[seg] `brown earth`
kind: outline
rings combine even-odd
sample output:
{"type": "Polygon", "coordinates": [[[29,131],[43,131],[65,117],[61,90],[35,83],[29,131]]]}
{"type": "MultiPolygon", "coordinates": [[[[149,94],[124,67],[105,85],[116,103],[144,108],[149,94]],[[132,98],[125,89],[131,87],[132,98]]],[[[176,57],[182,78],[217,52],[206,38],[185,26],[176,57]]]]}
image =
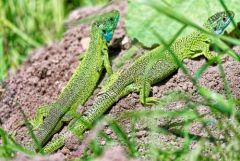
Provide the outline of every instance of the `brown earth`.
{"type": "MultiPolygon", "coordinates": [[[[80,25],[67,30],[62,40],[45,46],[32,52],[26,61],[16,73],[10,73],[8,78],[3,85],[4,92],[0,97],[0,122],[2,127],[11,134],[14,134],[16,139],[20,142],[25,143],[29,141],[29,137],[27,134],[27,129],[24,125],[23,117],[18,107],[20,106],[28,117],[32,118],[36,110],[39,106],[53,101],[59,94],[64,85],[65,85],[79,63],[79,53],[83,53],[87,48],[89,40],[90,25],[80,25]]],[[[98,13],[99,11],[104,12],[114,9],[118,9],[121,13],[121,20],[115,33],[110,48],[110,55],[115,72],[117,70],[116,63],[124,54],[129,47],[130,41],[127,37],[123,19],[126,13],[126,1],[120,1],[105,8],[94,7],[90,7],[77,10],[72,13],[66,23],[69,23],[77,19],[98,13]]],[[[187,92],[196,100],[200,99],[195,88],[189,79],[185,76],[180,69],[175,74],[168,79],[152,87],[152,95],[156,97],[160,98],[170,91],[175,90],[179,90],[187,92]]],[[[225,74],[231,90],[235,98],[240,99],[240,63],[236,62],[232,58],[226,57],[223,63],[225,74]]],[[[205,71],[200,80],[201,84],[219,93],[224,94],[224,86],[219,71],[218,66],[212,66],[205,71]]],[[[136,93],[132,93],[117,102],[108,113],[116,116],[122,112],[145,109],[140,102],[136,93]]],[[[69,139],[64,147],[55,154],[48,157],[37,157],[33,160],[63,160],[64,157],[69,158],[73,154],[72,151],[79,150],[79,147],[85,148],[84,141],[81,143],[73,139],[69,139]]],[[[174,146],[180,148],[184,138],[173,135],[160,135],[156,135],[159,146],[166,148],[174,146]]],[[[137,130],[137,136],[139,144],[138,151],[144,151],[142,144],[149,142],[148,138],[149,134],[144,125],[140,125],[137,130]]],[[[205,63],[205,58],[201,58],[194,60],[187,60],[183,62],[189,70],[191,74],[195,73],[199,67],[205,63]]],[[[108,151],[98,160],[111,159],[111,154],[116,153],[124,160],[128,160],[125,151],[118,147],[108,151]]],[[[194,122],[190,127],[190,133],[205,137],[206,133],[200,123],[194,122]]],[[[84,111],[92,105],[100,88],[97,88],[94,94],[84,106],[84,111]]],[[[173,110],[180,109],[184,104],[180,102],[168,106],[166,110],[173,110]]],[[[131,124],[129,120],[120,120],[121,125],[129,132],[131,128],[131,124]]],[[[218,131],[214,125],[211,129],[214,135],[221,137],[221,131],[218,131]]],[[[110,137],[115,137],[111,129],[105,127],[105,131],[110,137]]],[[[208,113],[210,110],[206,107],[200,107],[198,110],[202,113],[208,113]]],[[[26,160],[26,157],[18,154],[15,160],[26,160]]],[[[159,125],[164,126],[168,121],[159,119],[159,125]]],[[[142,49],[133,56],[137,57],[142,54],[142,49]]],[[[233,49],[240,54],[240,46],[233,49]]],[[[134,59],[127,61],[125,67],[134,59]]],[[[178,121],[178,119],[174,119],[170,121],[178,121]]],[[[62,132],[64,134],[65,127],[62,132]]]]}

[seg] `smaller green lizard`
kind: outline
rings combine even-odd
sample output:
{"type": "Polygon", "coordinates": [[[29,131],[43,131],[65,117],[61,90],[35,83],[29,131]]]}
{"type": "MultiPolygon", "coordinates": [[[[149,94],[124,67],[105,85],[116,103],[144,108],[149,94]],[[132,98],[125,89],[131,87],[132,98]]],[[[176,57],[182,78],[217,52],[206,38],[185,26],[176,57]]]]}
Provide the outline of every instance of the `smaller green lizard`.
{"type": "Polygon", "coordinates": [[[104,66],[109,76],[113,73],[109,62],[108,53],[108,44],[112,38],[114,31],[119,20],[119,12],[115,10],[114,11],[108,12],[101,15],[99,17],[92,25],[90,37],[91,38],[89,47],[87,52],[86,52],[83,60],[77,68],[57,99],[52,103],[44,106],[39,109],[35,118],[32,122],[34,126],[38,126],[36,135],[39,142],[42,146],[50,139],[52,135],[58,131],[61,127],[64,120],[69,121],[73,118],[68,116],[76,111],[76,107],[83,104],[88,98],[92,93],[96,86],[98,82],[104,66]],[[42,120],[44,116],[46,117],[42,124],[42,120]]]}
{"type": "MultiPolygon", "coordinates": [[[[87,111],[86,111],[81,118],[72,120],[69,125],[70,134],[72,133],[80,138],[85,130],[91,127],[95,120],[101,116],[111,105],[117,101],[122,97],[132,92],[140,92],[140,98],[141,102],[145,102],[144,98],[147,98],[146,102],[150,102],[155,99],[148,97],[149,95],[151,85],[161,81],[175,72],[179,67],[169,51],[160,46],[152,51],[146,53],[135,61],[129,68],[111,76],[104,91],[102,93],[96,100],[92,107],[87,111]],[[145,71],[153,58],[158,58],[154,62],[149,69],[146,78],[145,75],[145,71]]],[[[198,56],[203,55],[208,59],[215,57],[210,53],[209,48],[211,41],[208,35],[202,32],[198,31],[199,32],[194,32],[188,36],[177,40],[171,45],[170,50],[174,52],[180,61],[182,61],[187,58],[194,58],[198,56]]],[[[218,35],[222,33],[232,20],[235,14],[231,11],[225,12],[219,12],[214,15],[210,17],[204,25],[206,29],[218,35]]],[[[61,136],[55,141],[49,144],[45,148],[45,152],[52,152],[60,147],[64,144],[65,136],[61,136]]]]}

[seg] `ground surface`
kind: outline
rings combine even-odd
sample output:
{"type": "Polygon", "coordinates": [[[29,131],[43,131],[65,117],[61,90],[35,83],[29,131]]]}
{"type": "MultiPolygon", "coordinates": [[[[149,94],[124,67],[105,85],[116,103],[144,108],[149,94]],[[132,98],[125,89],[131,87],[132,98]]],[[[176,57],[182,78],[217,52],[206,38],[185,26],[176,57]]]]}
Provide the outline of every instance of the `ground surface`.
{"type": "MultiPolygon", "coordinates": [[[[23,143],[28,142],[29,138],[22,116],[17,107],[16,99],[28,117],[33,117],[38,106],[53,101],[58,95],[79,63],[79,53],[86,51],[89,40],[89,33],[90,29],[89,25],[80,25],[68,30],[65,34],[62,40],[45,46],[32,52],[26,61],[16,73],[10,74],[3,87],[4,91],[0,98],[0,120],[1,126],[11,134],[15,133],[15,136],[18,141],[23,143]]],[[[129,46],[129,40],[126,34],[123,18],[126,12],[126,0],[115,4],[113,4],[100,11],[108,11],[114,9],[118,9],[121,13],[121,21],[115,33],[114,38],[111,44],[111,55],[112,61],[115,71],[117,62],[129,46]]],[[[170,90],[180,90],[188,92],[193,98],[197,100],[198,96],[195,88],[187,77],[180,70],[168,79],[152,87],[152,95],[156,97],[161,97],[170,90]]],[[[223,67],[231,90],[235,98],[240,99],[240,64],[232,59],[228,57],[224,59],[223,67]]],[[[133,93],[118,101],[108,113],[115,115],[119,114],[125,111],[138,110],[145,108],[140,104],[137,93],[133,93]]],[[[220,77],[217,66],[212,66],[205,72],[200,80],[201,84],[219,93],[224,93],[224,86],[220,77]]],[[[36,157],[35,160],[59,160],[71,156],[71,152],[77,150],[79,146],[79,142],[68,142],[64,148],[57,153],[49,157],[36,157]]],[[[180,147],[183,139],[174,135],[157,135],[159,146],[171,146],[180,147]]],[[[66,22],[70,22],[85,16],[98,13],[99,7],[93,8],[86,8],[75,11],[66,22]]],[[[115,153],[117,158],[121,157],[121,160],[127,160],[126,154],[122,148],[117,147],[107,151],[100,160],[113,159],[111,155],[115,153]]],[[[141,145],[148,141],[148,132],[141,125],[137,130],[137,136],[139,140],[138,151],[145,151],[141,145]]],[[[203,57],[195,60],[186,60],[184,63],[192,74],[206,61],[203,57]]],[[[191,133],[204,136],[205,132],[198,123],[193,123],[190,128],[191,133]]],[[[85,105],[83,111],[90,107],[94,100],[99,89],[97,89],[92,97],[85,105]]],[[[167,110],[172,110],[181,108],[182,104],[180,103],[169,106],[167,110]]],[[[130,122],[124,119],[121,123],[127,131],[130,127],[130,122]]],[[[215,136],[221,137],[221,132],[217,130],[213,126],[211,130],[215,136]]],[[[203,107],[198,110],[202,113],[206,113],[209,111],[207,107],[203,107]]],[[[19,155],[15,160],[26,160],[24,156],[19,155]]],[[[107,134],[114,137],[110,129],[105,129],[107,134]]],[[[163,125],[167,122],[160,119],[159,125],[163,125]]],[[[240,54],[240,46],[233,49],[240,54]]],[[[140,56],[141,50],[135,54],[135,57],[140,56]]],[[[129,60],[124,67],[126,67],[132,60],[129,60]]]]}

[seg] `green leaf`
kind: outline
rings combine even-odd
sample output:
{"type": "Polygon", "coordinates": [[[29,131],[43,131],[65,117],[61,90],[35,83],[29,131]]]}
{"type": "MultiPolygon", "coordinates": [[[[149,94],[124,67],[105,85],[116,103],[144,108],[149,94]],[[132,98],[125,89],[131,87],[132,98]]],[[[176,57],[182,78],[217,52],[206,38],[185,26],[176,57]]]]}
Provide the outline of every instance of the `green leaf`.
{"type": "MultiPolygon", "coordinates": [[[[128,11],[126,21],[126,25],[127,31],[131,38],[136,38],[146,46],[150,47],[155,44],[159,44],[159,41],[152,31],[154,29],[165,39],[169,41],[173,35],[184,25],[172,19],[161,13],[157,12],[154,8],[150,7],[150,5],[163,6],[168,7],[175,10],[179,14],[184,16],[193,22],[201,26],[210,16],[220,11],[224,11],[224,8],[220,1],[220,0],[210,0],[212,1],[204,0],[164,0],[160,1],[154,0],[129,0],[128,7],[128,11]]],[[[240,0],[222,0],[224,4],[225,4],[228,9],[235,12],[234,22],[240,22],[240,0]]],[[[188,27],[181,36],[186,35],[193,31],[193,29],[188,27]]],[[[227,31],[231,31],[233,28],[232,24],[228,27],[227,31]]]]}

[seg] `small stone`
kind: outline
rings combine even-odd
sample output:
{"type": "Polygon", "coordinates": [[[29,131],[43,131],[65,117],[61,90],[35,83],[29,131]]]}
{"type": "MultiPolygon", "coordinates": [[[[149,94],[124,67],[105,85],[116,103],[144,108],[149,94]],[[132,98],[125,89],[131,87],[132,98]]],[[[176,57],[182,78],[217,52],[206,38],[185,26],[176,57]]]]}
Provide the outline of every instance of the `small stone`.
{"type": "Polygon", "coordinates": [[[122,45],[127,45],[125,44],[129,43],[129,38],[126,36],[125,36],[122,41],[122,45]]]}
{"type": "Polygon", "coordinates": [[[106,141],[104,140],[100,142],[101,145],[105,145],[106,143],[106,141]]]}
{"type": "Polygon", "coordinates": [[[87,37],[80,40],[82,41],[80,42],[84,50],[87,50],[89,46],[90,40],[90,39],[91,38],[87,37]]]}
{"type": "Polygon", "coordinates": [[[137,132],[136,135],[138,138],[145,137],[146,135],[146,131],[142,131],[144,130],[137,132]]]}
{"type": "Polygon", "coordinates": [[[110,135],[112,132],[112,130],[108,128],[109,129],[105,129],[107,130],[105,131],[107,135],[110,135]]]}
{"type": "Polygon", "coordinates": [[[63,148],[61,151],[64,155],[70,154],[70,150],[68,148],[64,147],[63,148]]]}

